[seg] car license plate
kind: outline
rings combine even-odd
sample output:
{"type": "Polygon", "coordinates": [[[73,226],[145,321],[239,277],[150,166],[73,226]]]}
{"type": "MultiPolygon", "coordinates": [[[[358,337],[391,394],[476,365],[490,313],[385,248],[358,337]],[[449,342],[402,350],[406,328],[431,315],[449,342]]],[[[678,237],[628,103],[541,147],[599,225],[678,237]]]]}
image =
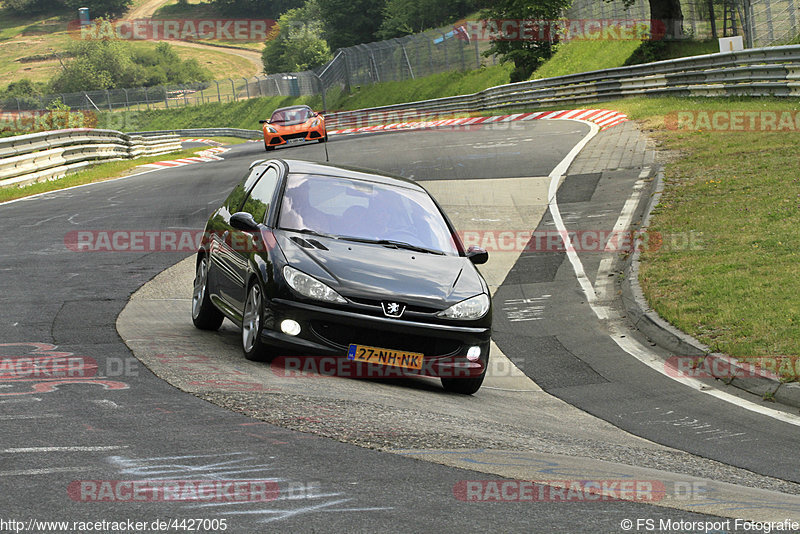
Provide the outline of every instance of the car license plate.
{"type": "Polygon", "coordinates": [[[295,139],[291,139],[287,140],[287,144],[290,145],[296,144],[300,144],[305,142],[305,138],[293,138],[295,139]]]}
{"type": "Polygon", "coordinates": [[[423,354],[366,346],[349,344],[348,359],[356,361],[386,365],[418,370],[422,368],[423,354]]]}

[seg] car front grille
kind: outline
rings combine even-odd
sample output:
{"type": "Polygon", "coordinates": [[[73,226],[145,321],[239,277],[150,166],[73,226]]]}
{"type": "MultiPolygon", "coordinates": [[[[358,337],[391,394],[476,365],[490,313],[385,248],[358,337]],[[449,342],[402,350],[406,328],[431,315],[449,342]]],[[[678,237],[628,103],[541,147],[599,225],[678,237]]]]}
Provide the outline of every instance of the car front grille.
{"type": "Polygon", "coordinates": [[[297,133],[282,135],[281,137],[285,140],[287,141],[293,139],[306,138],[307,134],[307,132],[299,132],[301,133],[297,133]]]}
{"type": "Polygon", "coordinates": [[[311,326],[314,333],[325,341],[342,349],[346,350],[350,344],[357,344],[389,349],[421,353],[427,356],[449,356],[457,354],[462,347],[461,343],[456,340],[390,332],[366,328],[362,328],[325,321],[312,321],[311,326]]]}

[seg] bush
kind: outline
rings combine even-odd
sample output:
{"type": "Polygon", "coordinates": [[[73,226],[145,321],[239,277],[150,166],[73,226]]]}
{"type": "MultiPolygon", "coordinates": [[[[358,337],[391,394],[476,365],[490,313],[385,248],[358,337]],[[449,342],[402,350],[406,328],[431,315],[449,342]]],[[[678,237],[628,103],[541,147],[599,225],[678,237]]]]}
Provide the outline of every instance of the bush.
{"type": "Polygon", "coordinates": [[[119,88],[147,87],[168,84],[182,84],[210,80],[212,76],[206,69],[202,68],[196,60],[182,61],[169,43],[159,43],[154,50],[133,50],[128,42],[105,40],[78,41],[72,48],[75,58],[56,74],[50,83],[53,92],[62,93],[119,88]]]}
{"type": "Polygon", "coordinates": [[[11,14],[18,15],[24,15],[34,13],[38,13],[46,10],[50,10],[54,7],[53,4],[59,2],[54,2],[51,0],[2,0],[2,7],[11,14]]]}

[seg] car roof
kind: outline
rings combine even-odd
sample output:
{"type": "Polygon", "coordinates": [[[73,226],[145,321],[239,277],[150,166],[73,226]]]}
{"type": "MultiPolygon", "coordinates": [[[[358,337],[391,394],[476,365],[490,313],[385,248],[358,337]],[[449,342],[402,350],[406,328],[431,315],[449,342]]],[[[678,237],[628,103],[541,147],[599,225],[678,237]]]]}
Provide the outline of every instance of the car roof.
{"type": "Polygon", "coordinates": [[[356,167],[334,165],[297,160],[289,160],[278,159],[258,162],[254,167],[257,165],[266,165],[272,162],[276,162],[283,163],[288,169],[288,173],[301,174],[313,174],[374,182],[421,191],[425,192],[424,188],[412,180],[402,177],[392,175],[369,169],[364,169],[356,167]]]}

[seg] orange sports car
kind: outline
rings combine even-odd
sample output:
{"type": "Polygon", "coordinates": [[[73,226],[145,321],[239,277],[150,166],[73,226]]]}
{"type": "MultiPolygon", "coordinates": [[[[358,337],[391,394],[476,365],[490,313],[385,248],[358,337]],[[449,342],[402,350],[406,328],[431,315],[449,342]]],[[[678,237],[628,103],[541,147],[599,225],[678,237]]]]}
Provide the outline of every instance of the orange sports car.
{"type": "Polygon", "coordinates": [[[328,141],[324,117],[320,114],[313,111],[309,106],[302,105],[276,109],[269,120],[261,120],[266,151],[273,150],[276,146],[296,144],[315,140],[321,143],[328,141]]]}

